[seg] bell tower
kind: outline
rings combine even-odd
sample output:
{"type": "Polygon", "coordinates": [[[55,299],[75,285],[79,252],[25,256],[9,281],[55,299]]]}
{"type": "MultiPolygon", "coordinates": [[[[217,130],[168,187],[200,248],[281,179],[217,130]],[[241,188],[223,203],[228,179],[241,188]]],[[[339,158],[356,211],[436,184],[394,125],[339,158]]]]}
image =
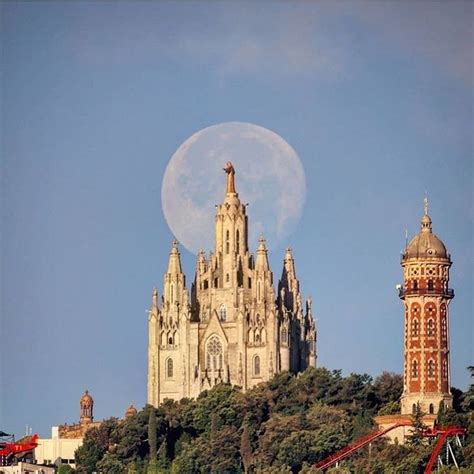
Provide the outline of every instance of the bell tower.
{"type": "Polygon", "coordinates": [[[452,396],[450,392],[449,329],[448,310],[449,304],[454,296],[454,291],[449,288],[449,272],[452,262],[444,244],[432,231],[432,221],[428,214],[428,200],[425,198],[420,231],[407,246],[400,261],[404,272],[404,283],[398,292],[405,308],[404,341],[404,388],[401,400],[401,414],[411,414],[419,402],[423,412],[432,415],[436,415],[442,402],[447,407],[452,406],[452,396]]]}

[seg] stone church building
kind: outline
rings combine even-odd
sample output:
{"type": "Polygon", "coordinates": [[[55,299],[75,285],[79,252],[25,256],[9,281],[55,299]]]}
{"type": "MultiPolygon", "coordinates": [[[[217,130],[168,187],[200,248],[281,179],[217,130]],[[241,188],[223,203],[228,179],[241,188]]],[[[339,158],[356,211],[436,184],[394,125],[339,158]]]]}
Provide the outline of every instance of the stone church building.
{"type": "Polygon", "coordinates": [[[241,203],[235,187],[235,170],[230,162],[226,164],[227,184],[223,202],[216,206],[215,227],[215,249],[207,257],[202,250],[197,256],[196,272],[189,296],[185,275],[182,270],[177,242],[173,242],[165,275],[162,295],[160,300],[157,289],[153,289],[152,304],[149,314],[148,381],[148,403],[156,406],[168,398],[176,400],[186,397],[193,397],[221,382],[234,384],[245,390],[271,378],[275,374],[287,370],[296,373],[316,364],[316,331],[310,299],[303,304],[291,249],[287,248],[277,294],[273,285],[273,274],[270,269],[265,242],[261,237],[255,256],[248,248],[248,219],[245,205],[241,203]]]}

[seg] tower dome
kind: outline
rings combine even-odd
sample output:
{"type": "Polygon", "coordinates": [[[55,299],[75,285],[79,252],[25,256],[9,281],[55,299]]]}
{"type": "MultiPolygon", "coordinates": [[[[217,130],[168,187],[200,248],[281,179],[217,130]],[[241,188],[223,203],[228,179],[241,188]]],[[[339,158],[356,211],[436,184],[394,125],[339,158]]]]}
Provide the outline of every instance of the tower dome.
{"type": "Polygon", "coordinates": [[[137,409],[131,404],[127,409],[125,413],[125,419],[131,418],[132,417],[137,414],[137,409]]]}
{"type": "Polygon", "coordinates": [[[80,422],[81,424],[85,423],[89,423],[93,421],[93,408],[94,402],[92,397],[86,389],[84,393],[81,397],[80,402],[80,422]]]}
{"type": "Polygon", "coordinates": [[[432,231],[432,221],[428,214],[428,202],[425,197],[424,206],[424,214],[421,220],[421,228],[419,233],[415,235],[408,245],[404,254],[404,259],[415,258],[438,258],[449,259],[450,257],[444,244],[432,231]]]}

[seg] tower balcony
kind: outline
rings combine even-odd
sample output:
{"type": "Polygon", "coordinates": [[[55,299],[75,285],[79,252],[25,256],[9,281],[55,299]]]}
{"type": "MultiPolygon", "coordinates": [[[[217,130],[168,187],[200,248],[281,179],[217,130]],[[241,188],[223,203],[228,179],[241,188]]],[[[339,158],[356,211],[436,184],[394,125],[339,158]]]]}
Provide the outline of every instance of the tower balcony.
{"type": "Polygon", "coordinates": [[[450,288],[441,290],[437,289],[427,289],[427,288],[409,289],[401,288],[398,290],[399,294],[399,298],[403,300],[405,299],[405,296],[439,296],[444,297],[450,299],[454,298],[454,290],[450,288]]]}

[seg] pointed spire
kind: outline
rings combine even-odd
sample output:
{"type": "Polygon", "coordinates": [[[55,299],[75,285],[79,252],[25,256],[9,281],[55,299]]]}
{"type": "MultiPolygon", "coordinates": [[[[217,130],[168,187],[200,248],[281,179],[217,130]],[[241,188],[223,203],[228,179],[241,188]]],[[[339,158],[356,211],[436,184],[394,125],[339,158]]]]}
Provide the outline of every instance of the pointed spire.
{"type": "Polygon", "coordinates": [[[175,238],[172,243],[172,247],[169,258],[168,271],[169,274],[178,274],[182,273],[181,266],[180,258],[180,254],[178,248],[178,242],[175,238]]]}
{"type": "Polygon", "coordinates": [[[235,170],[231,162],[229,161],[225,164],[225,168],[223,168],[227,175],[227,181],[226,194],[236,194],[234,178],[235,174],[235,170]]]}
{"type": "Polygon", "coordinates": [[[262,235],[259,239],[259,245],[257,251],[256,262],[255,266],[256,270],[264,271],[269,269],[269,266],[267,254],[266,243],[265,239],[262,235]]]}
{"type": "Polygon", "coordinates": [[[286,270],[287,275],[291,275],[294,276],[296,272],[295,271],[295,265],[291,247],[287,247],[284,259],[284,270],[286,270]]]}
{"type": "Polygon", "coordinates": [[[152,301],[152,311],[155,312],[157,311],[158,307],[158,293],[157,288],[153,288],[152,301]]]}
{"type": "Polygon", "coordinates": [[[424,212],[423,216],[421,220],[421,231],[423,232],[427,232],[432,233],[432,223],[431,219],[428,214],[429,206],[429,202],[427,197],[426,195],[423,201],[424,203],[424,212]]]}

